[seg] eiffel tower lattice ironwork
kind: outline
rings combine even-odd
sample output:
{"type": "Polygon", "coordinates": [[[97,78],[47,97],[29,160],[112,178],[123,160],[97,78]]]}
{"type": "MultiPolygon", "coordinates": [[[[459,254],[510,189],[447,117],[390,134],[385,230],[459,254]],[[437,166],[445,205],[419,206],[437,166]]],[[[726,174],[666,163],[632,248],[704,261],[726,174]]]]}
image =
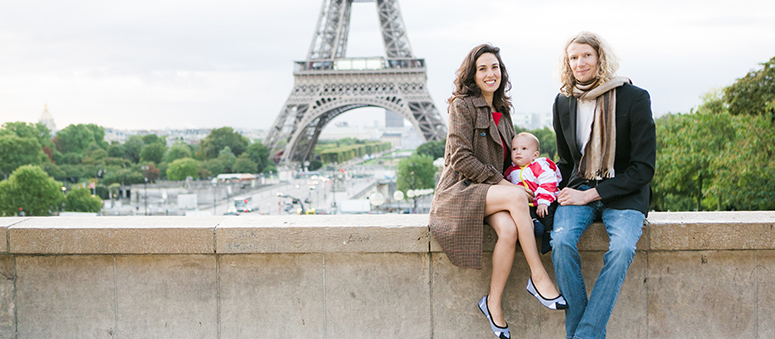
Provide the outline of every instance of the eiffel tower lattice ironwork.
{"type": "Polygon", "coordinates": [[[426,86],[427,77],[424,59],[415,58],[411,49],[397,0],[324,0],[317,26],[306,60],[295,62],[294,77],[294,88],[276,119],[264,142],[277,162],[284,166],[291,166],[310,159],[323,128],[336,117],[350,110],[365,107],[380,107],[395,112],[410,122],[426,141],[442,141],[446,136],[446,128],[426,86]],[[376,1],[386,57],[346,58],[346,52],[352,3],[376,1]]]}

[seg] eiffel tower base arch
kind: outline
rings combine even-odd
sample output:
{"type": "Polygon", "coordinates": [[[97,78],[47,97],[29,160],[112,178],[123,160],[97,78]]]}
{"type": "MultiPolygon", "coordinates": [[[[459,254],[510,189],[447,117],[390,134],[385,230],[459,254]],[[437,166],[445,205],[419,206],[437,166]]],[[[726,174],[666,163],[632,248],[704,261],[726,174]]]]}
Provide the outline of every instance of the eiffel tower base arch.
{"type": "Polygon", "coordinates": [[[391,110],[409,121],[422,136],[425,141],[442,141],[446,136],[446,129],[425,85],[426,79],[424,68],[399,72],[374,71],[348,74],[309,75],[296,73],[294,87],[266,140],[267,144],[279,165],[290,167],[296,167],[313,156],[314,147],[324,127],[336,117],[350,110],[365,107],[377,107],[391,110]]]}

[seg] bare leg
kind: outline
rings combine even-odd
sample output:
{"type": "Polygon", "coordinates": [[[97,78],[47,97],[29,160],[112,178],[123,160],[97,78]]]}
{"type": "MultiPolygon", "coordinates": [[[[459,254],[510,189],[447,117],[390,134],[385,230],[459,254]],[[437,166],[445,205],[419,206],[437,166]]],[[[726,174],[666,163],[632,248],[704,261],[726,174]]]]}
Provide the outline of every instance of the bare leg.
{"type": "Polygon", "coordinates": [[[517,228],[519,242],[531,271],[531,277],[540,294],[549,300],[559,296],[559,292],[550,278],[541,261],[535,240],[533,230],[533,225],[530,217],[528,204],[526,195],[524,190],[515,185],[509,184],[505,185],[493,185],[488,191],[485,204],[485,215],[489,216],[501,211],[508,212],[517,228]]]}
{"type": "Polygon", "coordinates": [[[516,248],[517,234],[517,229],[513,220],[507,212],[499,212],[485,218],[485,222],[493,228],[498,236],[492,255],[492,273],[490,289],[488,300],[488,307],[493,320],[495,324],[501,327],[505,327],[506,323],[501,306],[502,296],[513,264],[516,248]]]}

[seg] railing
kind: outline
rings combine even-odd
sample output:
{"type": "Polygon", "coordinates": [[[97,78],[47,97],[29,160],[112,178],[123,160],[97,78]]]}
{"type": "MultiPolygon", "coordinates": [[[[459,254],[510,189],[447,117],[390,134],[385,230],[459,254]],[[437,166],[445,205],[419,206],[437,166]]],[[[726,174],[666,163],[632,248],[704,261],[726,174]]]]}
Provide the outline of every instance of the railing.
{"type": "MultiPolygon", "coordinates": [[[[488,290],[494,232],[485,226],[483,270],[460,269],[451,265],[427,230],[428,215],[336,215],[328,216],[186,217],[0,218],[0,229],[6,240],[0,246],[0,302],[0,338],[149,338],[489,338],[489,327],[475,304],[488,290]]],[[[775,333],[775,212],[651,213],[608,327],[608,338],[773,338],[775,333]]],[[[563,312],[546,310],[523,290],[530,273],[522,255],[518,253],[503,300],[505,316],[517,338],[564,338],[563,312]]],[[[583,237],[579,246],[584,264],[583,269],[590,290],[599,271],[607,245],[607,236],[602,226],[595,223],[583,237]]],[[[549,272],[553,271],[549,254],[541,257],[549,272]]]]}
{"type": "Polygon", "coordinates": [[[369,58],[347,58],[323,60],[318,60],[296,61],[294,72],[296,74],[312,74],[318,72],[364,72],[387,71],[395,72],[398,71],[411,71],[413,72],[424,71],[425,67],[424,59],[404,58],[395,58],[387,59],[383,57],[373,57],[369,58]]]}

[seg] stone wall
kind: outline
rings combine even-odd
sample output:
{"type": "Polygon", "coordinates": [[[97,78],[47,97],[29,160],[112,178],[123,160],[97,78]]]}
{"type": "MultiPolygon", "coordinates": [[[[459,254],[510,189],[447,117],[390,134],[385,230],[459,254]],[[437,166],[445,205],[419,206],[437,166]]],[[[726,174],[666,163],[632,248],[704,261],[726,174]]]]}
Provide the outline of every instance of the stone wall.
{"type": "MultiPolygon", "coordinates": [[[[0,218],[0,229],[8,240],[0,244],[0,338],[444,338],[491,338],[489,326],[475,304],[488,290],[494,232],[486,227],[484,270],[459,269],[451,265],[427,231],[427,215],[318,215],[312,216],[194,217],[0,218]]],[[[724,212],[720,213],[652,213],[608,327],[608,338],[775,338],[775,212],[724,212]]],[[[505,295],[504,310],[514,338],[564,338],[563,312],[546,310],[524,290],[529,273],[523,256],[518,253],[505,295]]],[[[602,225],[594,225],[581,241],[584,274],[590,289],[601,267],[608,240],[602,225]]],[[[553,272],[550,255],[542,256],[548,271],[553,272]]]]}

